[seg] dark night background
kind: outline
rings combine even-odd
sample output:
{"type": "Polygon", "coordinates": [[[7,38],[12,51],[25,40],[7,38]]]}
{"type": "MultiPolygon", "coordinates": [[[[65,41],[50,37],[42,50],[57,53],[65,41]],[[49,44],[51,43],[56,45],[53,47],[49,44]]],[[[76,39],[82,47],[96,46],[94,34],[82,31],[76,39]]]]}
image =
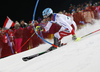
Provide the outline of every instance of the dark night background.
{"type": "MultiPolygon", "coordinates": [[[[4,26],[3,25],[7,16],[9,17],[14,21],[18,20],[19,21],[23,19],[26,21],[24,22],[27,22],[31,20],[32,20],[34,8],[35,6],[35,4],[37,0],[19,0],[21,1],[17,0],[10,0],[12,1],[8,0],[3,0],[5,1],[1,1],[0,4],[0,10],[1,8],[0,13],[0,26],[4,26]]],[[[88,0],[40,0],[38,6],[36,14],[36,20],[39,16],[42,17],[42,13],[43,9],[47,8],[48,7],[52,8],[54,12],[58,12],[64,10],[66,10],[67,11],[70,5],[71,4],[75,5],[79,4],[90,1],[88,0]]],[[[91,0],[94,1],[99,1],[97,0],[91,0]]]]}

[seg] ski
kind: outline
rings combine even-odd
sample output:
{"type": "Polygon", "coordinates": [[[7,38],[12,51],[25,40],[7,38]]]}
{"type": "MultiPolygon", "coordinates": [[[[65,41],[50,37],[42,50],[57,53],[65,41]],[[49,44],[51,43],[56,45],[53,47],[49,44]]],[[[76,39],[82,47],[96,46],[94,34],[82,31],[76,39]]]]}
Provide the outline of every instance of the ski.
{"type": "Polygon", "coordinates": [[[47,53],[47,51],[43,51],[45,52],[38,53],[30,56],[24,57],[21,59],[24,61],[28,61],[32,59],[41,55],[47,53]]]}
{"type": "MultiPolygon", "coordinates": [[[[22,58],[23,61],[28,61],[34,58],[44,54],[49,52],[51,51],[46,50],[46,51],[39,53],[29,56],[25,57],[22,58]]],[[[61,47],[67,44],[68,43],[62,43],[61,47]]]]}

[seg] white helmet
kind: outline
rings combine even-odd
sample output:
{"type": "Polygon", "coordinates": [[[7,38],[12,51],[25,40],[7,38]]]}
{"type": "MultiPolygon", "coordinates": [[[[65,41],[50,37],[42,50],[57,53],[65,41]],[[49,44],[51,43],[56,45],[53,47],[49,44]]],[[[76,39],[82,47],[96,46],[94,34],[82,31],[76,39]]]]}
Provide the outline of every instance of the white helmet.
{"type": "Polygon", "coordinates": [[[44,9],[42,13],[43,17],[43,18],[47,18],[49,15],[53,14],[53,10],[51,8],[48,8],[44,9]]]}

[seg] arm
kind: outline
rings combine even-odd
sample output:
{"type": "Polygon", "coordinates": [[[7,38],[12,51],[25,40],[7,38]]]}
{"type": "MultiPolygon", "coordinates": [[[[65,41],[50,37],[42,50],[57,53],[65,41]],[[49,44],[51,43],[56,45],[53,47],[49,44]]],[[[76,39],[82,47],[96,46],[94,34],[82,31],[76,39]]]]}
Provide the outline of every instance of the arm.
{"type": "MultiPolygon", "coordinates": [[[[70,24],[71,23],[66,21],[68,20],[61,18],[63,17],[59,17],[59,19],[58,23],[66,29],[68,29],[72,35],[75,35],[75,33],[73,29],[70,24]]],[[[69,21],[70,21],[70,20],[69,19],[69,21]]]]}
{"type": "Polygon", "coordinates": [[[45,27],[37,26],[36,27],[36,31],[44,31],[45,32],[49,31],[52,25],[52,22],[48,22],[45,27]]]}

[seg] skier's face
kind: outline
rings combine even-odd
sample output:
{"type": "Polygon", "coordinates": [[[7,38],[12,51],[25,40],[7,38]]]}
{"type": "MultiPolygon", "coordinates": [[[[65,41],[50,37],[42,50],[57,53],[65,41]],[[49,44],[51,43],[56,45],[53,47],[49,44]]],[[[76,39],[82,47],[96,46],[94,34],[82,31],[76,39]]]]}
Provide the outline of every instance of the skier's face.
{"type": "Polygon", "coordinates": [[[49,17],[47,17],[47,21],[51,21],[51,18],[49,17]]]}

